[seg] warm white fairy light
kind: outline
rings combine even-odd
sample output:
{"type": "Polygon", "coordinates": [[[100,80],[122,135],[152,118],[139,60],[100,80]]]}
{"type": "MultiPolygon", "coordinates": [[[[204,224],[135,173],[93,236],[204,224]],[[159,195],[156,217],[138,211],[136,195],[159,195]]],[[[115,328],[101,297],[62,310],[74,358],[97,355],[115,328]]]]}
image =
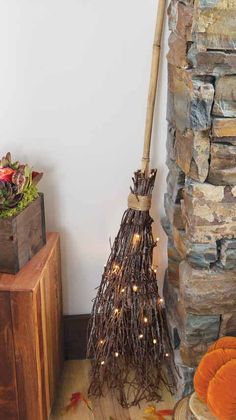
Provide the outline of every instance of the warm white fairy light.
{"type": "Polygon", "coordinates": [[[134,233],[133,240],[133,244],[134,246],[138,244],[139,243],[141,238],[140,234],[136,233],[135,235],[134,233]]]}
{"type": "Polygon", "coordinates": [[[169,357],[169,353],[165,353],[165,357],[169,357]]]}
{"type": "Polygon", "coordinates": [[[140,334],[139,337],[139,339],[142,339],[143,338],[143,334],[140,334]]]}
{"type": "Polygon", "coordinates": [[[156,239],[156,242],[159,242],[160,240],[160,238],[158,236],[156,239]]]}
{"type": "Polygon", "coordinates": [[[122,288],[121,291],[123,294],[125,292],[125,288],[122,288]]]}
{"type": "Polygon", "coordinates": [[[146,317],[144,317],[144,323],[148,323],[148,318],[146,317]]]}
{"type": "Polygon", "coordinates": [[[138,288],[137,285],[133,285],[132,289],[133,289],[134,292],[137,292],[138,288]]]}
{"type": "Polygon", "coordinates": [[[101,345],[104,344],[104,340],[100,340],[100,343],[101,345]]]}
{"type": "Polygon", "coordinates": [[[117,314],[119,313],[119,309],[117,308],[116,307],[114,311],[116,315],[117,314]]]}
{"type": "Polygon", "coordinates": [[[105,361],[101,361],[101,365],[104,365],[105,363],[105,361]]]}
{"type": "Polygon", "coordinates": [[[153,269],[154,273],[157,273],[157,269],[155,268],[153,269]]]}
{"type": "Polygon", "coordinates": [[[113,271],[112,272],[116,274],[117,274],[120,268],[118,264],[114,264],[113,267],[113,271]]]}
{"type": "Polygon", "coordinates": [[[115,352],[115,357],[118,357],[119,355],[119,353],[117,352],[115,352]]]}
{"type": "Polygon", "coordinates": [[[161,304],[165,303],[164,302],[164,299],[163,298],[159,298],[158,302],[161,304]]]}
{"type": "Polygon", "coordinates": [[[154,338],[153,340],[153,344],[157,344],[157,339],[154,338]]]}

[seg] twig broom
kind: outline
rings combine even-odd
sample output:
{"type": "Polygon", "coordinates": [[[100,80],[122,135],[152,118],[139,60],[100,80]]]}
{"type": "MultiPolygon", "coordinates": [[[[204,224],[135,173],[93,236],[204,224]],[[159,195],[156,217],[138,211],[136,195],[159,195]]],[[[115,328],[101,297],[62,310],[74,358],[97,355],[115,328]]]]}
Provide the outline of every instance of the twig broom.
{"type": "Polygon", "coordinates": [[[139,404],[141,400],[157,401],[161,399],[160,387],[163,382],[172,392],[175,387],[175,369],[172,349],[168,331],[163,300],[159,295],[155,269],[152,264],[153,260],[153,250],[157,243],[153,238],[152,231],[152,219],[149,213],[152,193],[156,175],[156,170],[149,171],[150,151],[154,111],[159,67],[161,42],[165,8],[165,0],[159,0],[157,19],[153,51],[150,83],[148,99],[145,134],[142,163],[142,169],[135,172],[131,192],[128,198],[128,207],[123,216],[118,234],[113,244],[93,306],[89,328],[88,357],[92,357],[91,383],[88,394],[101,397],[107,388],[116,390],[119,401],[123,407],[127,407],[139,404]]]}

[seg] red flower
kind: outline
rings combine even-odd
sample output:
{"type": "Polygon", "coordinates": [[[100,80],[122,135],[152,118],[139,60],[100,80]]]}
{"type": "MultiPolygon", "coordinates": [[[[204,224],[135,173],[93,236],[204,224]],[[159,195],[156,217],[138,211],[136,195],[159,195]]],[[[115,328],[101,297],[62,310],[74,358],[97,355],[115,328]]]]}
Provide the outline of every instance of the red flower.
{"type": "Polygon", "coordinates": [[[39,172],[33,171],[32,172],[32,179],[34,179],[37,175],[38,177],[39,172]]]}
{"type": "Polygon", "coordinates": [[[12,182],[12,176],[14,172],[15,174],[15,170],[12,169],[8,167],[4,168],[0,168],[0,181],[3,181],[12,182]]]}

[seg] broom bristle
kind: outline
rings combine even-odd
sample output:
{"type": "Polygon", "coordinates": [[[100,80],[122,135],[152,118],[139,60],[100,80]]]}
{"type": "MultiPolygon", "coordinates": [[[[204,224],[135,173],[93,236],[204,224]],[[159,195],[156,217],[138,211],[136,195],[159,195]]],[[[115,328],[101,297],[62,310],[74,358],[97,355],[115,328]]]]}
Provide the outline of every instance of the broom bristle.
{"type": "MultiPolygon", "coordinates": [[[[156,273],[152,265],[153,261],[153,250],[156,245],[152,233],[152,219],[148,211],[141,211],[128,209],[123,216],[118,234],[113,244],[93,306],[89,328],[88,357],[92,357],[91,382],[88,394],[101,397],[107,389],[115,389],[120,403],[124,408],[139,404],[141,400],[154,401],[159,401],[161,397],[160,387],[163,382],[171,392],[175,387],[175,372],[173,353],[168,332],[163,301],[159,296],[156,273]],[[170,373],[166,375],[165,364],[170,373]]],[[[133,180],[134,186],[131,192],[138,196],[150,196],[153,189],[157,170],[152,170],[148,178],[140,171],[135,172],[133,180]]]]}

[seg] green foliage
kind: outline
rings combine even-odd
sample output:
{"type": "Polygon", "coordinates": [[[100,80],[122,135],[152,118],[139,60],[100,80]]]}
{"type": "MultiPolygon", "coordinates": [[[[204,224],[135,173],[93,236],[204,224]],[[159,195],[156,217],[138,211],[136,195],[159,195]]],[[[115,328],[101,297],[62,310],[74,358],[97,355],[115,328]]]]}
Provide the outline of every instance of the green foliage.
{"type": "Polygon", "coordinates": [[[38,192],[36,186],[43,176],[43,173],[35,172],[28,164],[20,164],[18,161],[13,163],[10,151],[0,161],[0,218],[4,218],[13,217],[21,211],[38,196],[38,192]]]}
{"type": "Polygon", "coordinates": [[[38,197],[38,191],[36,186],[32,183],[24,192],[22,198],[14,208],[10,208],[2,210],[0,210],[0,218],[7,218],[15,216],[21,212],[23,210],[34,200],[38,197]]]}

